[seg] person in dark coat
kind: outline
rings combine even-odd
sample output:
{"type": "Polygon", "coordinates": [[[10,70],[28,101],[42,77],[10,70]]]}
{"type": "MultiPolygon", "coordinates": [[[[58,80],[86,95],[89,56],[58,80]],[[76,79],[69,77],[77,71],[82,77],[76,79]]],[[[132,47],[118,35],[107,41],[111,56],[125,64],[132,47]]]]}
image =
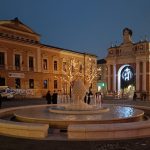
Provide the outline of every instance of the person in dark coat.
{"type": "Polygon", "coordinates": [[[134,101],[136,101],[137,97],[136,91],[135,93],[134,91],[133,100],[134,101]]]}
{"type": "Polygon", "coordinates": [[[50,93],[50,91],[48,91],[46,95],[47,104],[52,104],[52,97],[50,93]]]}
{"type": "Polygon", "coordinates": [[[0,92],[0,109],[2,106],[2,97],[0,92]]]}
{"type": "Polygon", "coordinates": [[[91,100],[91,97],[93,94],[91,90],[88,94],[88,102],[86,103],[90,104],[91,100]]]}
{"type": "Polygon", "coordinates": [[[146,101],[146,96],[147,98],[146,91],[143,95],[143,100],[146,101]]]}
{"type": "Polygon", "coordinates": [[[57,104],[57,97],[58,95],[54,89],[54,92],[52,96],[52,102],[53,104],[57,104]]]}
{"type": "Polygon", "coordinates": [[[87,103],[88,99],[88,92],[86,92],[86,94],[84,98],[84,102],[87,103]]]}

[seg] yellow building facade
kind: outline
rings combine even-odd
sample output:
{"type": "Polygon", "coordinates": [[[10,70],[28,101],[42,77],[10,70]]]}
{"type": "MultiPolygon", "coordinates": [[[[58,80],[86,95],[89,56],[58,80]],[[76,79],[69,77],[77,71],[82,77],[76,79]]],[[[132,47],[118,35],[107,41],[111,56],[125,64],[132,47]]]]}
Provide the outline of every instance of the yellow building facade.
{"type": "Polygon", "coordinates": [[[88,82],[94,92],[96,89],[96,81],[94,81],[95,72],[97,67],[97,63],[96,62],[97,58],[95,55],[73,51],[52,46],[46,45],[40,43],[40,35],[36,33],[31,29],[16,18],[12,20],[1,20],[0,23],[0,86],[6,85],[10,87],[15,90],[18,94],[23,95],[27,97],[39,97],[44,96],[49,89],[53,93],[54,90],[61,93],[66,94],[70,92],[70,84],[72,87],[73,81],[77,78],[81,78],[84,82],[88,82]]]}

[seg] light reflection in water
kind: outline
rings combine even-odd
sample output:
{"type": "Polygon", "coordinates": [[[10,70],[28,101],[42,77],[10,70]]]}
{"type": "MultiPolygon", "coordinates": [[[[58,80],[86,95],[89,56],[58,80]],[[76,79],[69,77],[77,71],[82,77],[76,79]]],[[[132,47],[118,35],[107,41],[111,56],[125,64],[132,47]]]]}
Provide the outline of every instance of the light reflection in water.
{"type": "Polygon", "coordinates": [[[123,107],[117,106],[115,110],[115,114],[120,118],[125,118],[130,117],[134,115],[134,109],[131,107],[123,107]]]}
{"type": "Polygon", "coordinates": [[[80,114],[63,114],[64,108],[63,106],[56,106],[58,107],[51,106],[51,109],[62,110],[62,114],[58,113],[52,113],[48,111],[49,107],[45,107],[27,108],[22,110],[18,110],[14,113],[22,117],[30,118],[34,118],[36,120],[40,120],[40,119],[48,121],[85,121],[103,121],[107,120],[109,121],[115,119],[122,120],[125,118],[134,118],[138,116],[141,116],[145,113],[141,110],[137,109],[127,106],[111,105],[105,105],[102,107],[106,107],[110,110],[109,111],[96,114],[93,114],[91,110],[91,114],[80,115],[80,114]],[[121,119],[118,119],[119,118],[121,119]]]}

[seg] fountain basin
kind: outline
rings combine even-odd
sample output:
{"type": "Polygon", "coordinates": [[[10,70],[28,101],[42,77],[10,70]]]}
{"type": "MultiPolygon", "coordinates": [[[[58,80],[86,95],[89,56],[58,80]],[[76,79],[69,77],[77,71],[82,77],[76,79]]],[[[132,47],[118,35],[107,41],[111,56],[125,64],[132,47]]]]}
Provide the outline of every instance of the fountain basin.
{"type": "Polygon", "coordinates": [[[107,107],[100,107],[94,106],[90,108],[86,109],[83,108],[85,107],[81,108],[83,107],[78,107],[78,105],[74,105],[73,107],[68,107],[71,105],[66,105],[64,106],[57,106],[51,107],[48,109],[50,113],[64,114],[73,115],[85,115],[98,114],[103,113],[109,111],[109,108],[107,107]]]}
{"type": "Polygon", "coordinates": [[[89,114],[73,114],[69,110],[66,114],[65,110],[64,113],[58,113],[59,110],[65,106],[63,105],[59,104],[61,105],[50,105],[37,107],[31,108],[26,108],[22,110],[16,110],[14,113],[15,116],[18,121],[29,122],[40,123],[44,123],[48,124],[53,127],[60,128],[66,128],[70,125],[73,124],[102,124],[109,123],[107,124],[116,123],[133,122],[142,120],[144,113],[144,111],[127,106],[115,105],[117,106],[111,105],[103,105],[102,108],[107,108],[106,110],[110,109],[109,110],[109,111],[104,112],[94,113],[91,111],[87,113],[89,114]],[[53,110],[57,112],[50,112],[50,110],[53,110]],[[59,108],[57,109],[51,109],[53,108],[59,108]]]}
{"type": "MultiPolygon", "coordinates": [[[[139,110],[143,110],[145,113],[143,117],[145,118],[144,120],[138,119],[135,122],[136,118],[133,123],[132,121],[127,123],[127,119],[125,123],[119,123],[99,124],[94,124],[89,123],[85,124],[84,125],[82,121],[80,124],[70,124],[67,128],[67,138],[66,136],[66,132],[65,134],[60,132],[58,135],[59,137],[61,136],[63,137],[63,141],[66,140],[85,140],[89,141],[94,140],[104,140],[104,139],[108,140],[112,139],[114,140],[119,138],[120,139],[124,138],[126,139],[131,138],[135,138],[139,137],[140,138],[145,137],[149,137],[150,135],[150,120],[146,117],[150,117],[150,109],[149,107],[141,106],[136,106],[126,105],[127,107],[136,108],[139,110]]],[[[22,122],[11,121],[8,120],[7,116],[14,116],[14,112],[28,108],[32,109],[33,108],[39,108],[43,107],[48,108],[48,105],[37,105],[35,106],[26,106],[10,108],[2,109],[0,111],[0,118],[1,116],[0,123],[0,134],[2,134],[8,136],[14,136],[18,138],[21,137],[31,138],[32,135],[32,139],[34,134],[30,135],[29,131],[30,132],[30,128],[25,129],[22,122]],[[11,122],[16,126],[11,127],[11,122]],[[24,129],[24,133],[23,131],[18,131],[21,130],[24,129]],[[14,132],[9,132],[12,130],[14,132]],[[3,120],[4,121],[6,122],[4,124],[3,120]]],[[[30,125],[32,126],[32,130],[31,132],[34,132],[36,137],[33,137],[35,138],[39,138],[37,126],[41,125],[39,123],[35,123],[29,124],[31,123],[26,123],[25,122],[26,126],[30,125]]],[[[51,140],[52,136],[52,140],[58,140],[58,138],[53,135],[53,132],[49,132],[49,130],[45,130],[43,134],[48,134],[48,137],[42,137],[47,140],[51,140]]],[[[57,133],[60,129],[56,129],[57,133]]],[[[52,129],[50,125],[50,130],[54,130],[52,129]]],[[[118,105],[121,106],[125,106],[123,105],[118,105]]],[[[43,127],[41,126],[42,130],[43,127]]]]}

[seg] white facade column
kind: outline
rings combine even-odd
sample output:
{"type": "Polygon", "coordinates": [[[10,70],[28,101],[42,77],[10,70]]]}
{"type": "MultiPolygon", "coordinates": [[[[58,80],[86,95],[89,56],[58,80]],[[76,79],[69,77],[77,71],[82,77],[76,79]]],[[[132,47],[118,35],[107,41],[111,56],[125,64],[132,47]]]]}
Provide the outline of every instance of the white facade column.
{"type": "Polygon", "coordinates": [[[137,60],[136,65],[136,91],[139,91],[139,62],[137,60]]]}
{"type": "Polygon", "coordinates": [[[143,84],[142,82],[143,86],[143,89],[141,90],[146,91],[146,61],[144,61],[143,64],[143,79],[142,80],[143,84]]]}
{"type": "Polygon", "coordinates": [[[116,91],[116,65],[114,63],[113,68],[113,91],[116,91]]]}
{"type": "Polygon", "coordinates": [[[110,91],[111,86],[110,85],[111,81],[110,80],[110,65],[108,65],[108,91],[110,91]]]}
{"type": "Polygon", "coordinates": [[[42,62],[41,55],[41,49],[39,47],[37,50],[37,72],[41,72],[41,66],[42,62]]]}

